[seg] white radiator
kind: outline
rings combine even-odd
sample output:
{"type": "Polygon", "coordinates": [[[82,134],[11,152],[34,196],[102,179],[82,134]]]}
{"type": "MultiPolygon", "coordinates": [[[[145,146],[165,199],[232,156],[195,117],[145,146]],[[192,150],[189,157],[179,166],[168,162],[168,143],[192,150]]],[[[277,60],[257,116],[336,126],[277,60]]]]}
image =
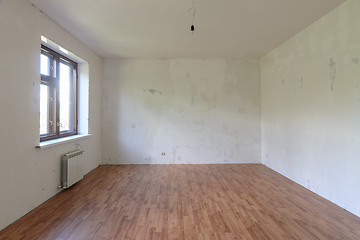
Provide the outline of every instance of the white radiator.
{"type": "Polygon", "coordinates": [[[67,188],[71,186],[83,178],[82,162],[83,154],[84,150],[77,150],[64,154],[61,159],[62,173],[62,188],[67,188]]]}

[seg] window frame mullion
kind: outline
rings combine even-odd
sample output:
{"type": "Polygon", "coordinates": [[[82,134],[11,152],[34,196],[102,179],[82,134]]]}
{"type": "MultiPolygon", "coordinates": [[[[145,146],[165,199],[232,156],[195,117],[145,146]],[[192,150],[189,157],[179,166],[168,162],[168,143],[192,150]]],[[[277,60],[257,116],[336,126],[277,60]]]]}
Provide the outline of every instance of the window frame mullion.
{"type": "Polygon", "coordinates": [[[55,87],[56,105],[56,110],[55,114],[56,124],[56,134],[58,139],[60,136],[60,89],[59,91],[60,83],[60,58],[58,54],[56,57],[56,65],[54,70],[56,74],[56,79],[55,83],[56,89],[55,87]]]}

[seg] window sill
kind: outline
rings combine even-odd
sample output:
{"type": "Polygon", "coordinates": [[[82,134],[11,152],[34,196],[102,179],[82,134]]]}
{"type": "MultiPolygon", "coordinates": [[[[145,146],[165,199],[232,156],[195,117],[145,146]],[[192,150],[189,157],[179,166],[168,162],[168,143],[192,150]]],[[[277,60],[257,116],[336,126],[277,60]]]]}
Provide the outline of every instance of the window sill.
{"type": "Polygon", "coordinates": [[[36,147],[36,148],[41,149],[47,148],[53,146],[65,143],[77,140],[89,137],[92,135],[90,134],[85,134],[81,135],[76,135],[52,140],[41,142],[36,147]]]}

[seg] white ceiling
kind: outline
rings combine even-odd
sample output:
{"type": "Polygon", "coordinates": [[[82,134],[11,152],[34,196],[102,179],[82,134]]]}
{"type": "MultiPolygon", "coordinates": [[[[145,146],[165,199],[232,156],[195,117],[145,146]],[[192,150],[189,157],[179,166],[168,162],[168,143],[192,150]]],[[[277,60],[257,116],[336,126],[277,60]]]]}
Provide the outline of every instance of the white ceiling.
{"type": "Polygon", "coordinates": [[[284,42],[320,18],[345,1],[346,0],[194,0],[196,8],[194,35],[190,30],[193,18],[189,9],[193,7],[193,0],[59,0],[29,0],[35,6],[84,43],[103,58],[259,58],[284,42]]]}

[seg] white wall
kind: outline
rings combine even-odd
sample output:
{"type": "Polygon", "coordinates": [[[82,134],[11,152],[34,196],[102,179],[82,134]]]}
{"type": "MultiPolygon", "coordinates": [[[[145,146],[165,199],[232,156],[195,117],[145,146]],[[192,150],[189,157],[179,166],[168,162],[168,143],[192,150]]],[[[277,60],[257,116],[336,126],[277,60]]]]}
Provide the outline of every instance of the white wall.
{"type": "Polygon", "coordinates": [[[129,163],[259,163],[262,143],[261,161],[268,166],[360,216],[360,174],[360,77],[360,1],[350,0],[261,59],[261,107],[262,135],[260,143],[260,80],[259,60],[194,59],[162,60],[105,60],[103,73],[102,59],[43,14],[25,0],[0,0],[0,206],[0,230],[58,192],[57,187],[60,183],[60,155],[79,146],[86,151],[85,173],[99,165],[101,157],[101,140],[103,141],[102,162],[110,164],[129,163]],[[93,137],[40,150],[34,148],[39,142],[39,90],[40,78],[39,69],[40,37],[43,34],[90,63],[90,107],[89,130],[93,137]],[[101,113],[101,98],[104,109],[101,113]],[[101,115],[103,122],[101,130],[101,115]]]}
{"type": "Polygon", "coordinates": [[[262,134],[262,162],[275,170],[337,204],[360,216],[360,42],[360,1],[354,0],[348,0],[336,9],[265,56],[261,60],[261,112],[262,134]]]}
{"type": "Polygon", "coordinates": [[[189,59],[150,59],[128,60],[104,60],[103,121],[102,135],[103,163],[108,164],[135,163],[173,163],[177,164],[200,163],[260,163],[260,83],[259,60],[189,59]]]}
{"type": "Polygon", "coordinates": [[[102,72],[102,59],[95,54],[80,42],[35,8],[27,0],[0,0],[0,148],[0,230],[58,192],[57,187],[60,183],[60,156],[64,153],[79,147],[85,150],[86,161],[85,166],[86,173],[98,166],[101,159],[101,102],[102,72]],[[43,34],[90,63],[90,108],[89,131],[93,135],[89,138],[44,149],[34,149],[39,142],[39,95],[40,75],[39,70],[40,48],[40,37],[43,34]]]}

